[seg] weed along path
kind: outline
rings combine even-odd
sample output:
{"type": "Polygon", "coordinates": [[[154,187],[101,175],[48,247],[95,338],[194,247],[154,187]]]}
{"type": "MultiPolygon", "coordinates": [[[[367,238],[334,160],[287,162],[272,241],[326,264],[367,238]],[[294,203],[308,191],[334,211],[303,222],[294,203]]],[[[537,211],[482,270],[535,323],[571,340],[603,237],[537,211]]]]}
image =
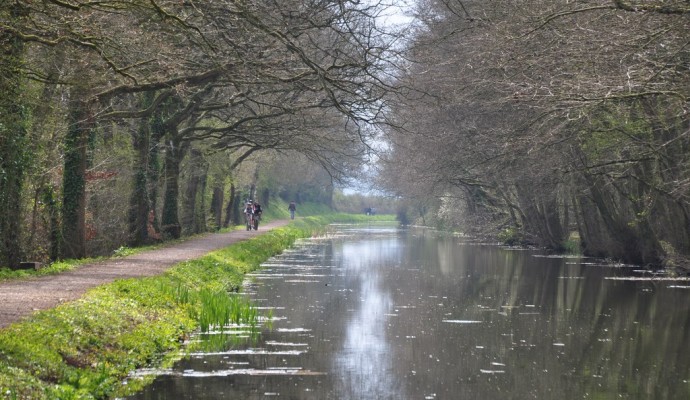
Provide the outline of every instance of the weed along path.
{"type": "Polygon", "coordinates": [[[167,247],[143,252],[127,257],[115,258],[84,265],[73,270],[55,275],[38,277],[0,283],[0,328],[6,327],[39,310],[50,309],[64,302],[79,299],[88,289],[119,279],[153,276],[161,273],[177,263],[201,257],[206,254],[240,241],[245,240],[272,229],[289,224],[289,220],[280,220],[263,224],[258,231],[237,230],[225,233],[210,234],[167,247]]]}

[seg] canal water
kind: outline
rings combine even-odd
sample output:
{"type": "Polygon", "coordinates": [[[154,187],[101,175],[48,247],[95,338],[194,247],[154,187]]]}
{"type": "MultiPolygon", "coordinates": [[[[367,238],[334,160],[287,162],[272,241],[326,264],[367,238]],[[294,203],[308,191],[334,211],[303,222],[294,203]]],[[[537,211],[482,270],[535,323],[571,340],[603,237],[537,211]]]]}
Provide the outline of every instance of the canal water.
{"type": "Polygon", "coordinates": [[[427,230],[378,227],[341,226],[330,236],[303,241],[265,264],[265,268],[249,278],[244,292],[271,318],[257,339],[230,343],[219,351],[198,352],[166,371],[134,399],[665,399],[690,400],[690,282],[638,272],[634,267],[602,263],[594,259],[553,257],[534,251],[511,249],[427,230]]]}

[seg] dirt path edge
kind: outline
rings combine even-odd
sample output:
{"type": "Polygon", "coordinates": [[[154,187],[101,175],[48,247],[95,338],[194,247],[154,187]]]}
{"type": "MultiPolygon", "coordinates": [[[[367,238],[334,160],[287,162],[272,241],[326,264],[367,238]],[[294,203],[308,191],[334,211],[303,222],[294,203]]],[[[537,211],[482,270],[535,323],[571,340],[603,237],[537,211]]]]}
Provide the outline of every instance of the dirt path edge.
{"type": "Polygon", "coordinates": [[[0,283],[0,329],[19,321],[37,311],[53,308],[61,303],[79,299],[88,289],[120,279],[159,275],[174,265],[184,261],[199,258],[211,252],[288,224],[289,220],[279,220],[267,223],[261,226],[259,231],[250,231],[238,230],[225,233],[214,233],[191,239],[168,247],[142,252],[128,257],[114,258],[80,266],[73,270],[56,275],[38,277],[0,283]]]}

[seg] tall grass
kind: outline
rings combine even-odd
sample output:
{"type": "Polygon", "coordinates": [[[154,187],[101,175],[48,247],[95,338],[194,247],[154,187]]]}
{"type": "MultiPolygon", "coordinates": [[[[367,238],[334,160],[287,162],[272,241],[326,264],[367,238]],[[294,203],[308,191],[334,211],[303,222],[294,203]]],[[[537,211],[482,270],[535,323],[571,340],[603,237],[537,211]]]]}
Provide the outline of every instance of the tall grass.
{"type": "Polygon", "coordinates": [[[198,319],[201,332],[208,332],[211,327],[216,327],[221,329],[226,326],[232,324],[240,325],[243,324],[248,325],[252,328],[257,327],[258,317],[258,311],[247,299],[236,296],[229,296],[224,292],[214,292],[207,290],[202,290],[199,294],[201,308],[198,319]]]}

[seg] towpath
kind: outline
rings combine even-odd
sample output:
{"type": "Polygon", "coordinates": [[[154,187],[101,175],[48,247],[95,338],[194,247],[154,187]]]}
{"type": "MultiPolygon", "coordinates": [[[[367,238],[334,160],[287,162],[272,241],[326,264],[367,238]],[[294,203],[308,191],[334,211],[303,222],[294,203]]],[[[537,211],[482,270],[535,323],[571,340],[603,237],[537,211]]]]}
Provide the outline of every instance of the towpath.
{"type": "Polygon", "coordinates": [[[128,257],[114,258],[84,265],[61,274],[9,281],[0,283],[0,329],[20,320],[36,311],[53,308],[61,303],[78,299],[89,289],[118,279],[142,277],[158,275],[177,263],[201,257],[210,252],[288,224],[289,220],[279,220],[263,224],[258,231],[237,230],[225,233],[214,233],[195,238],[163,248],[142,252],[128,257]]]}

